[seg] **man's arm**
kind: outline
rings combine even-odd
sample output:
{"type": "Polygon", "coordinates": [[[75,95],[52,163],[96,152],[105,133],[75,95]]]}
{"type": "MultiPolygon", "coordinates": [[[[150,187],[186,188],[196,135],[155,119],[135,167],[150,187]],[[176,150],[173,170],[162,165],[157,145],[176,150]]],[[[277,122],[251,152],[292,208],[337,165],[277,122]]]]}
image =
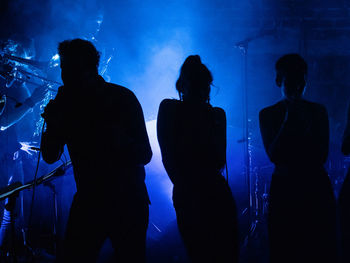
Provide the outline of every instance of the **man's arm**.
{"type": "Polygon", "coordinates": [[[47,127],[46,131],[42,134],[41,145],[42,156],[45,162],[51,164],[59,160],[64,150],[63,148],[65,143],[61,136],[54,130],[48,127],[47,127]]]}
{"type": "Polygon", "coordinates": [[[46,124],[46,130],[43,132],[41,140],[41,149],[43,158],[45,162],[51,164],[59,160],[63,152],[63,148],[65,144],[64,136],[63,132],[64,128],[62,126],[62,117],[60,117],[59,112],[60,112],[58,106],[55,101],[51,100],[45,108],[44,112],[42,115],[45,120],[46,124]]]}
{"type": "MultiPolygon", "coordinates": [[[[39,87],[34,91],[32,95],[23,101],[23,99],[21,104],[17,105],[18,104],[14,102],[9,99],[6,99],[6,104],[4,104],[4,109],[2,115],[0,115],[0,130],[5,130],[13,125],[23,118],[29,111],[31,109],[39,102],[43,99],[46,93],[47,89],[47,88],[43,86],[44,87],[39,87]]],[[[19,101],[21,101],[21,98],[18,98],[19,101]]]]}
{"type": "MultiPolygon", "coordinates": [[[[140,165],[145,165],[150,162],[152,156],[152,152],[148,137],[144,118],[142,109],[140,104],[135,95],[131,92],[127,101],[126,109],[129,126],[125,130],[121,126],[118,133],[120,134],[119,143],[124,152],[126,159],[131,161],[133,163],[140,165]]],[[[120,125],[116,122],[116,126],[120,125]]]]}

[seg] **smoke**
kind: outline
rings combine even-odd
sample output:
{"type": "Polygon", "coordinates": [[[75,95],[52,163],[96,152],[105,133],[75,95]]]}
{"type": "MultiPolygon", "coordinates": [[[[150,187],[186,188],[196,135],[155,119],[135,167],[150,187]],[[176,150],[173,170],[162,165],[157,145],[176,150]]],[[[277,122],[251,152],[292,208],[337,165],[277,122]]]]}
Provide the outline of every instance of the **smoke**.
{"type": "MultiPolygon", "coordinates": [[[[152,161],[147,167],[147,184],[152,202],[151,213],[151,222],[157,225],[164,226],[175,218],[171,198],[172,185],[163,168],[155,131],[158,108],[161,101],[166,98],[179,98],[174,86],[181,66],[187,55],[198,54],[213,73],[214,85],[211,95],[211,101],[214,106],[222,107],[226,110],[228,122],[229,147],[233,147],[228,154],[232,182],[239,178],[242,168],[242,158],[241,146],[235,142],[241,138],[242,108],[241,75],[241,53],[233,47],[235,42],[241,38],[242,32],[237,31],[238,23],[233,16],[236,6],[246,4],[236,1],[225,1],[219,2],[194,0],[196,1],[147,1],[79,0],[75,1],[67,0],[41,0],[17,0],[5,2],[1,21],[1,39],[26,39],[34,43],[35,60],[48,61],[57,54],[57,44],[65,39],[80,38],[91,40],[101,53],[101,69],[106,80],[125,86],[134,92],[142,105],[154,154],[152,161]]],[[[61,188],[63,213],[62,218],[67,216],[72,196],[75,191],[73,177],[67,176],[61,188]]],[[[61,77],[58,66],[50,76],[57,81],[61,77]]]]}

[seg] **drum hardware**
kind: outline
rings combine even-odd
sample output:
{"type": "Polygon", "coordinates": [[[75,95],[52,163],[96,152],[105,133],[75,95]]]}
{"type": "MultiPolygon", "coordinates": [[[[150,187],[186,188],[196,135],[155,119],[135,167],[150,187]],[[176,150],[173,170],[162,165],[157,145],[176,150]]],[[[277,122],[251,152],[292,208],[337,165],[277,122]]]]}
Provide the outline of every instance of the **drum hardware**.
{"type": "Polygon", "coordinates": [[[49,68],[55,67],[54,66],[52,61],[44,62],[32,60],[11,55],[0,51],[0,62],[3,68],[0,74],[2,78],[7,80],[6,87],[10,88],[15,80],[24,83],[26,83],[37,86],[48,85],[48,90],[55,92],[58,90],[50,87],[52,85],[57,85],[62,86],[62,83],[52,80],[38,74],[30,72],[17,64],[13,63],[13,61],[20,64],[32,67],[33,68],[38,69],[45,72],[49,68]],[[32,79],[36,79],[44,83],[37,83],[32,79]]]}
{"type": "MultiPolygon", "coordinates": [[[[56,247],[57,221],[58,217],[57,210],[57,193],[52,183],[52,180],[64,175],[66,171],[72,167],[71,161],[69,160],[58,167],[49,173],[40,177],[35,181],[31,181],[27,183],[23,184],[19,182],[15,182],[4,188],[0,190],[0,201],[5,199],[10,200],[17,197],[21,191],[32,188],[33,187],[42,184],[49,187],[52,191],[54,196],[54,211],[55,217],[53,229],[54,233],[55,240],[54,249],[56,253],[56,247]]],[[[7,254],[7,258],[13,262],[17,262],[17,258],[14,241],[15,231],[14,221],[15,221],[13,216],[7,220],[10,224],[10,228],[7,230],[12,232],[12,243],[10,247],[10,250],[7,254]]],[[[24,247],[28,250],[32,257],[34,257],[36,253],[28,244],[26,240],[26,231],[22,228],[23,242],[24,247]]]]}
{"type": "Polygon", "coordinates": [[[0,53],[1,58],[0,59],[10,61],[15,61],[19,63],[31,66],[41,70],[50,67],[51,62],[44,62],[32,60],[15,56],[11,55],[7,53],[0,53]]]}
{"type": "Polygon", "coordinates": [[[62,85],[62,83],[48,79],[46,78],[35,74],[21,69],[20,68],[16,68],[17,71],[21,73],[25,76],[26,76],[28,80],[29,79],[31,78],[27,76],[31,76],[43,81],[48,84],[57,85],[62,85]]]}

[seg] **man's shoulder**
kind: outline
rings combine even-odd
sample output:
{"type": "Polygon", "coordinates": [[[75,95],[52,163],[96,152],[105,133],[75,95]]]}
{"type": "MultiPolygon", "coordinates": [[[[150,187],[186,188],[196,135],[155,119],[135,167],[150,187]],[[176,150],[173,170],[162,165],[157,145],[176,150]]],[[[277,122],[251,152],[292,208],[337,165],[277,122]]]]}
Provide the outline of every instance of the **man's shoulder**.
{"type": "Polygon", "coordinates": [[[123,86],[117,84],[106,82],[106,87],[108,92],[108,96],[109,96],[112,98],[119,98],[123,101],[128,101],[133,100],[133,101],[137,100],[138,101],[136,96],[133,91],[123,86]]]}
{"type": "Polygon", "coordinates": [[[117,94],[124,95],[135,96],[133,92],[129,89],[121,85],[113,83],[107,82],[105,82],[106,84],[107,89],[111,92],[117,94]]]}

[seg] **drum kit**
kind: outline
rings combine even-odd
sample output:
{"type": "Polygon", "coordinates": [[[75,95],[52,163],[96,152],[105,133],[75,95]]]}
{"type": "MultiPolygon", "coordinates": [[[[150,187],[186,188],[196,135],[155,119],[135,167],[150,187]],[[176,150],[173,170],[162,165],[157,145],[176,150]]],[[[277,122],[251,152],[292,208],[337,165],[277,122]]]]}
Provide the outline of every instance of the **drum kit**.
{"type": "Polygon", "coordinates": [[[61,83],[47,78],[44,76],[39,74],[38,72],[44,73],[48,68],[52,68],[58,65],[55,61],[55,56],[50,61],[46,62],[42,62],[33,60],[11,55],[7,53],[0,50],[0,78],[6,80],[6,87],[10,88],[9,87],[16,81],[23,83],[23,82],[37,86],[48,85],[50,90],[57,92],[57,90],[52,88],[53,85],[62,85],[61,83]]]}
{"type": "MultiPolygon", "coordinates": [[[[5,114],[4,110],[9,99],[16,100],[8,94],[9,89],[15,88],[23,84],[34,87],[38,87],[45,86],[49,93],[53,94],[57,93],[57,87],[62,85],[59,81],[52,80],[47,77],[47,72],[52,69],[58,66],[58,55],[54,56],[50,61],[43,62],[17,56],[3,48],[0,51],[0,79],[3,84],[0,88],[0,115],[5,114]]],[[[0,257],[0,262],[21,262],[20,257],[16,251],[17,244],[13,241],[16,237],[14,214],[15,204],[14,200],[18,197],[21,192],[32,188],[35,192],[35,187],[41,184],[53,188],[51,181],[63,175],[72,166],[71,161],[67,161],[49,173],[28,182],[12,182],[6,187],[0,189],[0,201],[5,201],[5,208],[3,217],[1,221],[0,234],[0,244],[1,248],[0,257]],[[2,247],[7,241],[6,250],[2,247]]],[[[54,229],[56,229],[57,219],[57,201],[55,193],[53,200],[54,204],[54,213],[55,211],[54,229]]],[[[41,101],[41,108],[46,105],[51,96],[46,96],[46,101],[41,101]]],[[[24,247],[29,248],[22,228],[24,247]]],[[[35,256],[34,250],[29,249],[32,260],[35,256]]],[[[40,148],[32,147],[31,151],[40,151],[40,148]]],[[[42,126],[41,122],[37,126],[42,126]]],[[[41,118],[38,122],[42,121],[41,118]]],[[[0,149],[3,151],[6,149],[0,149]]]]}

